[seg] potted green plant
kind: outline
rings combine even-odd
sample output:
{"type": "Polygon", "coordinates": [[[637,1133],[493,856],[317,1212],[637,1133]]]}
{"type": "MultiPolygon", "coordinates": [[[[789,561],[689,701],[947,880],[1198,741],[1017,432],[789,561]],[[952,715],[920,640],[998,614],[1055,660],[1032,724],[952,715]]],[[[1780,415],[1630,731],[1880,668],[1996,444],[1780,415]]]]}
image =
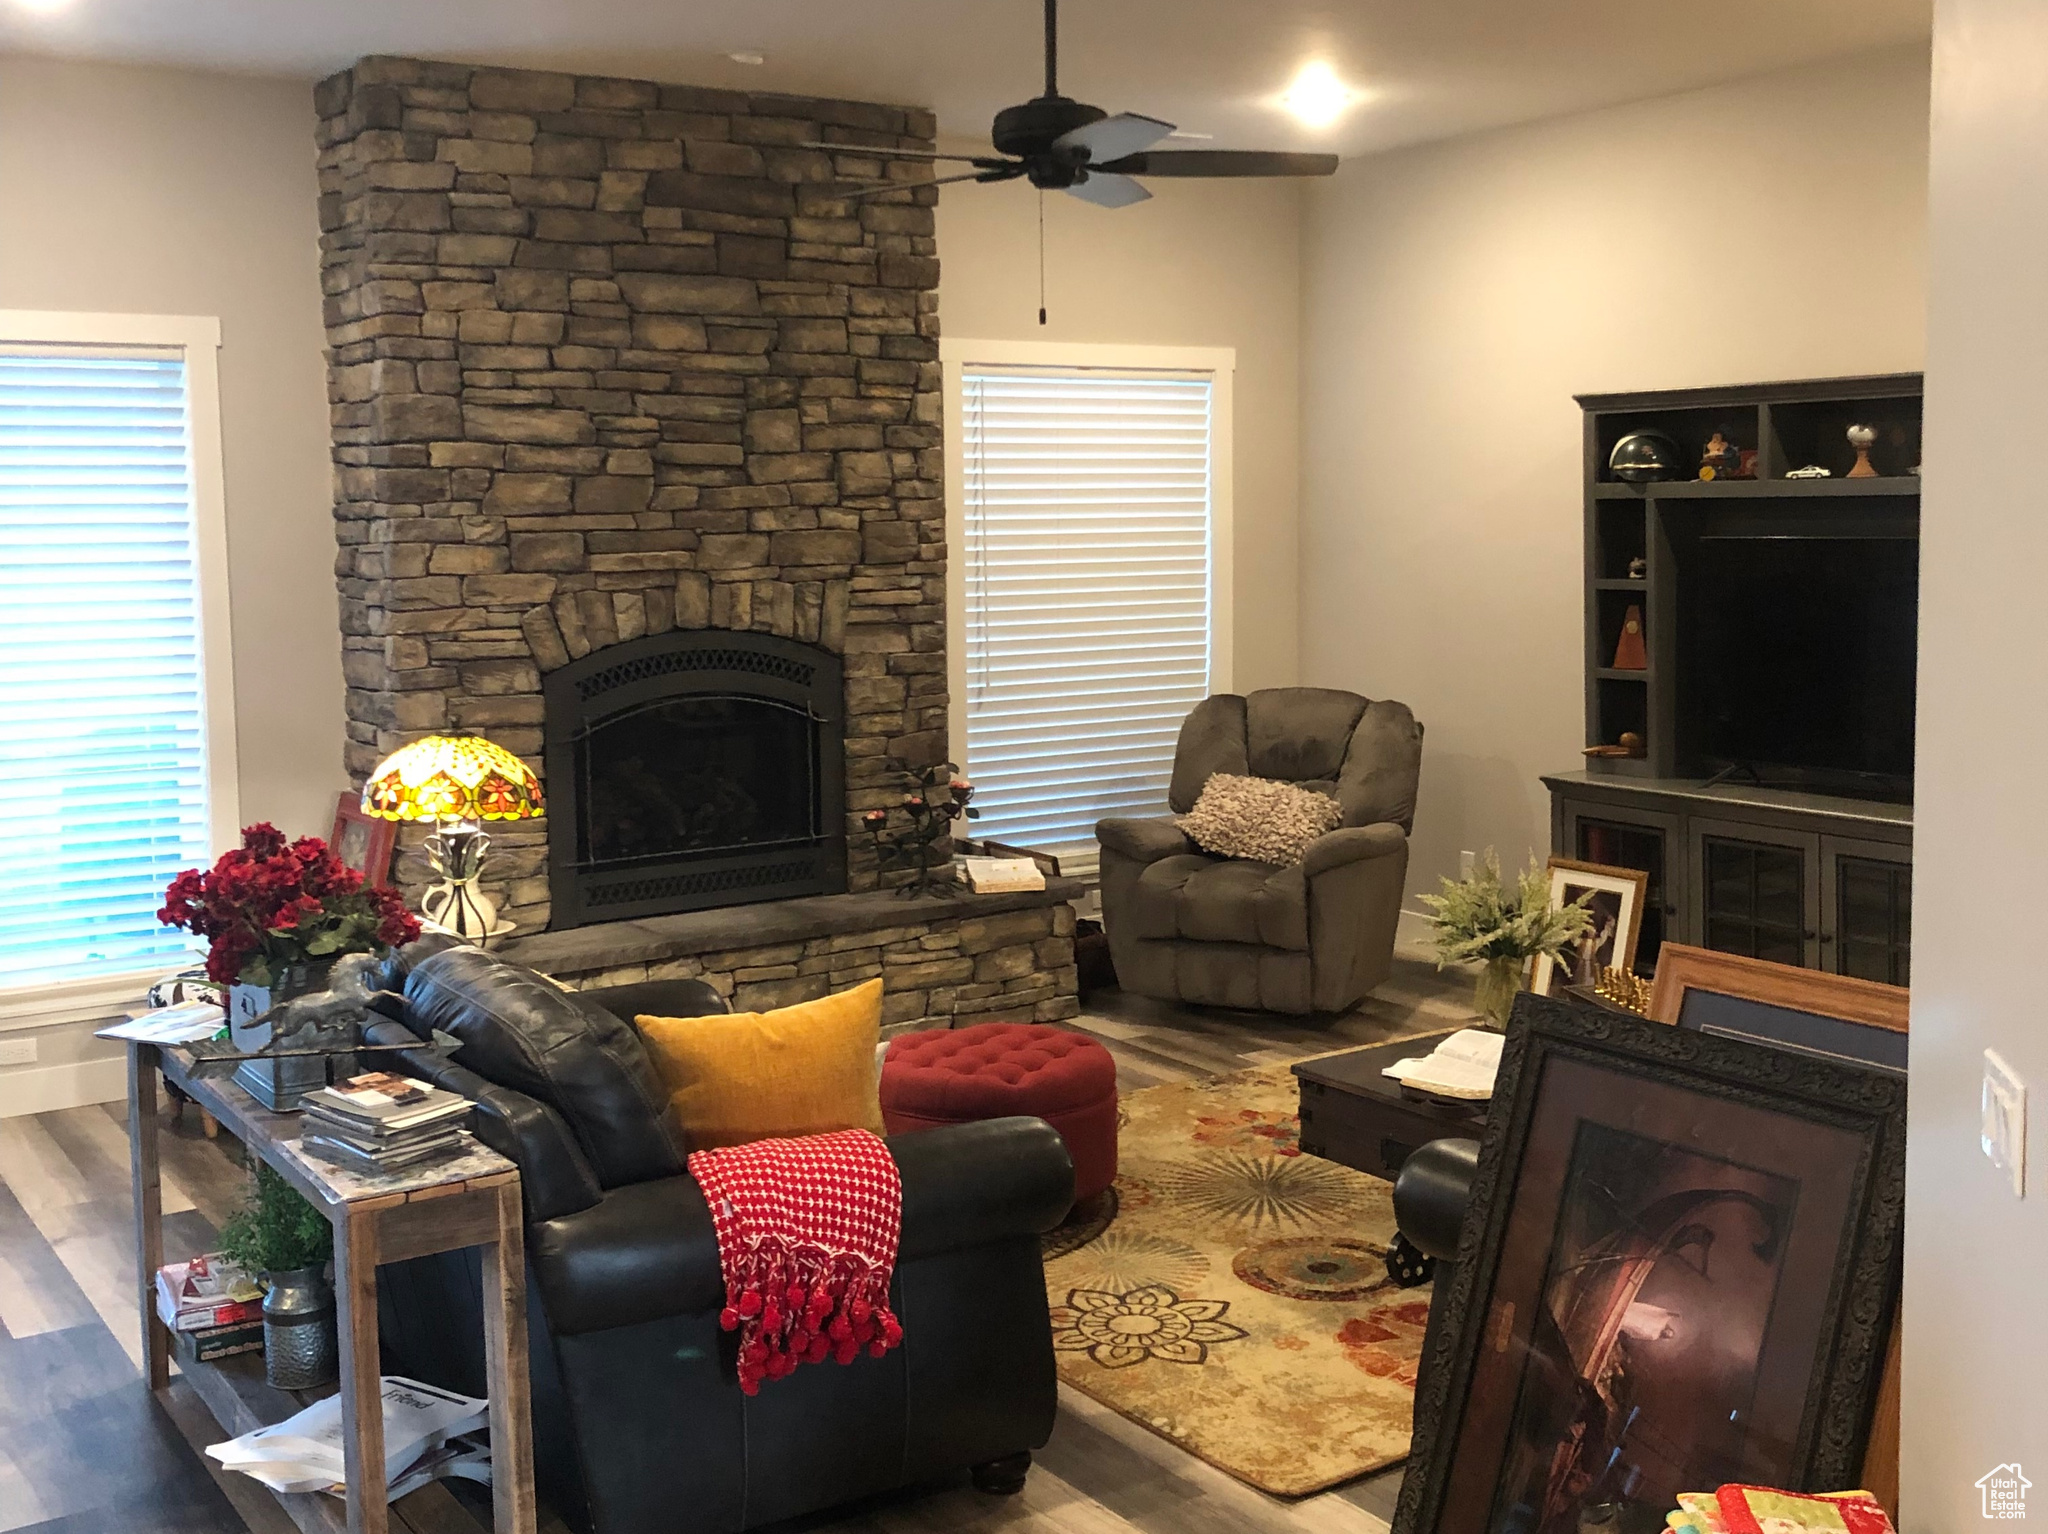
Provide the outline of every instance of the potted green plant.
{"type": "Polygon", "coordinates": [[[1497,855],[1490,847],[1465,880],[1441,879],[1441,893],[1419,897],[1435,911],[1435,945],[1439,966],[1476,961],[1482,966],[1475,986],[1474,1008],[1497,1025],[1505,1026],[1514,997],[1523,987],[1532,960],[1540,954],[1556,957],[1591,928],[1592,918],[1585,905],[1589,894],[1561,907],[1552,905],[1546,869],[1533,860],[1512,889],[1504,883],[1497,855]]]}
{"type": "Polygon", "coordinates": [[[332,1231],[326,1219],[268,1163],[258,1161],[249,1198],[223,1224],[217,1241],[221,1255],[265,1283],[264,1315],[266,1375],[273,1387],[304,1390],[332,1382],[338,1363],[335,1298],[325,1270],[332,1250],[332,1231]]]}

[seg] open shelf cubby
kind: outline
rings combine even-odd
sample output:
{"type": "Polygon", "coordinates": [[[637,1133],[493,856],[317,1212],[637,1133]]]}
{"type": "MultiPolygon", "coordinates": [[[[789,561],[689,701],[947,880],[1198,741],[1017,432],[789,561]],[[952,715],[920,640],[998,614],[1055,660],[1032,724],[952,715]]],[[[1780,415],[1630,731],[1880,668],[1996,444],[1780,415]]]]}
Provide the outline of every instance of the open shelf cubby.
{"type": "Polygon", "coordinates": [[[1917,373],[1627,394],[1584,395],[1584,584],[1586,745],[1613,746],[1625,731],[1644,736],[1645,758],[1590,758],[1589,772],[1668,776],[1680,770],[1686,750],[1678,729],[1680,563],[1701,538],[1918,539],[1923,380],[1917,373]],[[1679,453],[1672,479],[1645,483],[1622,482],[1609,469],[1610,455],[1622,436],[1651,428],[1670,436],[1679,453]],[[1703,449],[1716,432],[1738,448],[1754,450],[1754,478],[1697,478],[1703,449]],[[1642,612],[1648,664],[1641,672],[1613,667],[1620,629],[1631,606],[1642,612]],[[1870,425],[1876,436],[1869,455],[1876,477],[1849,478],[1857,456],[1846,435],[1851,424],[1870,425]],[[1826,469],[1829,477],[1790,479],[1785,475],[1809,464],[1826,469]]]}

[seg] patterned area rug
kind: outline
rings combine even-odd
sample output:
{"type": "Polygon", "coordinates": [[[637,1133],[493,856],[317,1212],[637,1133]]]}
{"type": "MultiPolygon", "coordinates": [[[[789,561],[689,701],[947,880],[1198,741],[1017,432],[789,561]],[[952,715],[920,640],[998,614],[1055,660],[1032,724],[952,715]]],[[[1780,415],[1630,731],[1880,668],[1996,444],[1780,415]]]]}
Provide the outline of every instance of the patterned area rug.
{"type": "Polygon", "coordinates": [[[1060,1379],[1254,1487],[1283,1496],[1304,1496],[1400,1461],[1408,1455],[1415,1375],[1431,1291],[1396,1287],[1382,1261],[1394,1231],[1390,1184],[1298,1152],[1297,1085],[1286,1066],[1242,1071],[1205,1082],[1159,1086],[1124,1096],[1117,1186],[1047,1238],[1047,1277],[1060,1379]]]}

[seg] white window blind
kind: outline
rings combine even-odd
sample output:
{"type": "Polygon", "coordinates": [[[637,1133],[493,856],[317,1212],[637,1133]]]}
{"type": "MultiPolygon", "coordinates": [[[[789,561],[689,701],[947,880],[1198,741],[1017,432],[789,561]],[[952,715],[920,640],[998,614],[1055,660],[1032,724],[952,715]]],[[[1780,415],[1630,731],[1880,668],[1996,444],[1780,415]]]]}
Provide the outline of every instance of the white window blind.
{"type": "Polygon", "coordinates": [[[961,371],[966,766],[978,788],[976,834],[1086,857],[1094,852],[1094,823],[1103,816],[1163,814],[1178,730],[1188,711],[1209,692],[1211,669],[1213,379],[1204,375],[969,366],[961,371]]]}
{"type": "Polygon", "coordinates": [[[209,817],[191,418],[185,364],[179,353],[113,354],[103,349],[41,347],[0,352],[0,654],[0,991],[165,971],[190,957],[192,940],[156,921],[165,886],[179,870],[208,861],[209,817]]]}

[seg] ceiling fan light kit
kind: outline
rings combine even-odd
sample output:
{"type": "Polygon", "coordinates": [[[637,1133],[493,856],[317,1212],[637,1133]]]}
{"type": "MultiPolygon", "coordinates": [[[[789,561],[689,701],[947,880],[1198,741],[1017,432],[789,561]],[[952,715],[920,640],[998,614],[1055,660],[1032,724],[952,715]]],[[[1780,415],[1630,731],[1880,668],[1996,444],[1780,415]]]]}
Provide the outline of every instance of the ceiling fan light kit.
{"type": "Polygon", "coordinates": [[[1361,93],[1344,83],[1328,62],[1312,61],[1302,67],[1279,100],[1279,106],[1309,127],[1324,128],[1333,124],[1360,99],[1361,93]]]}

